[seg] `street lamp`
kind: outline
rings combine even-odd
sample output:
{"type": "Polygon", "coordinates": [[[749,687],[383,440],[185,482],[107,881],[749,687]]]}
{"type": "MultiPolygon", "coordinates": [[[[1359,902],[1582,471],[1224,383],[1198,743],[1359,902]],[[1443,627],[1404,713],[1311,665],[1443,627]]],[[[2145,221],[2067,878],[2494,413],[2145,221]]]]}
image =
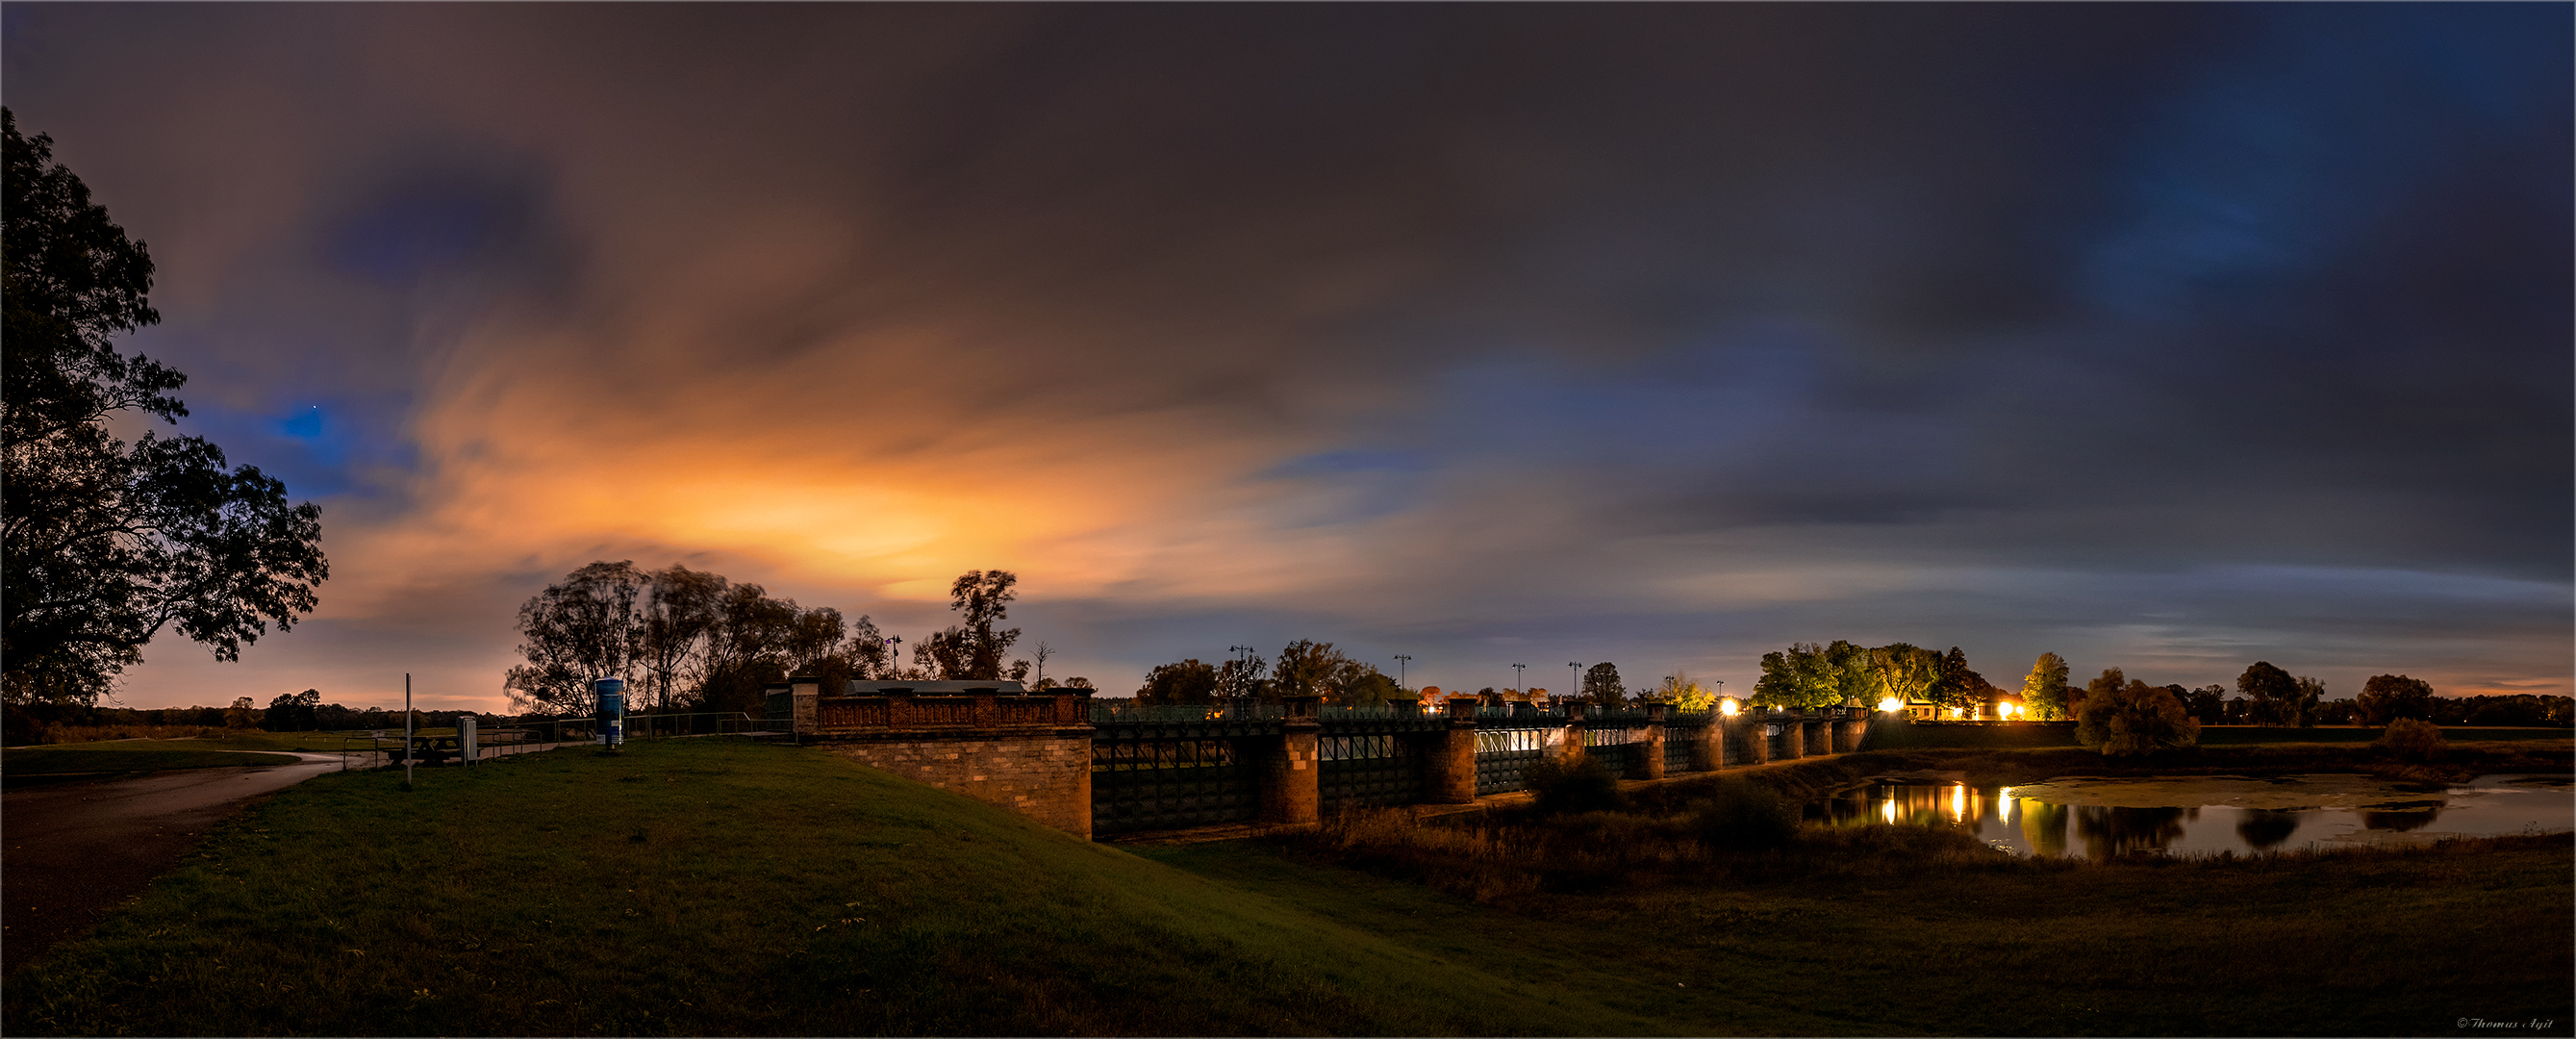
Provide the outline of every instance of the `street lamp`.
{"type": "Polygon", "coordinates": [[[1569,662],[1568,667],[1573,670],[1575,676],[1569,692],[1569,697],[1579,697],[1583,694],[1582,683],[1582,664],[1575,662],[1569,662]]]}
{"type": "Polygon", "coordinates": [[[1508,665],[1515,669],[1515,693],[1522,693],[1522,685],[1521,674],[1527,665],[1518,663],[1508,665]]]}
{"type": "Polygon", "coordinates": [[[1412,656],[1400,654],[1393,657],[1399,664],[1399,689],[1407,688],[1405,680],[1406,668],[1412,656]]]}

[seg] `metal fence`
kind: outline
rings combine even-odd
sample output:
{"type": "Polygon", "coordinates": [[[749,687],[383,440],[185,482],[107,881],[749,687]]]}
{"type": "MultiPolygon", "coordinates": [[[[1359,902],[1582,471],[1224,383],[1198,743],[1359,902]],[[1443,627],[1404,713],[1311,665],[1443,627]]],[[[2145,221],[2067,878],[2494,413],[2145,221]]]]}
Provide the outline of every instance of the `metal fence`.
{"type": "Polygon", "coordinates": [[[1480,728],[1476,734],[1475,772],[1477,796],[1527,789],[1525,770],[1544,758],[1547,729],[1532,728],[1480,728]]]}
{"type": "Polygon", "coordinates": [[[1324,808],[1354,805],[1380,806],[1415,803],[1424,799],[1422,751],[1415,741],[1401,734],[1382,732],[1319,736],[1319,800],[1324,808]]]}
{"type": "Polygon", "coordinates": [[[1154,829],[1170,829],[1248,821],[1260,813],[1257,746],[1277,738],[1279,722],[1237,715],[1212,717],[1205,707],[1176,712],[1167,707],[1117,712],[1118,717],[1106,717],[1095,707],[1092,745],[1093,832],[1104,835],[1154,829]]]}

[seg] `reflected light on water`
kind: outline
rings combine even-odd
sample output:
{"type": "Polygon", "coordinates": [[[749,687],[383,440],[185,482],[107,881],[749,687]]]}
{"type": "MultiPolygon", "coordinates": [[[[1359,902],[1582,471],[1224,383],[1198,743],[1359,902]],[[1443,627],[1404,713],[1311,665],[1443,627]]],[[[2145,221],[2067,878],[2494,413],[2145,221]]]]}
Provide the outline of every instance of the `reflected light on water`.
{"type": "Polygon", "coordinates": [[[1998,821],[2007,826],[2012,825],[2015,805],[2015,799],[2012,792],[2013,788],[2007,786],[1999,789],[1997,805],[1998,821]]]}
{"type": "Polygon", "coordinates": [[[1887,823],[1894,824],[1897,820],[1897,806],[1895,798],[1891,796],[1886,800],[1882,802],[1883,816],[1887,823]]]}
{"type": "Polygon", "coordinates": [[[1966,786],[1962,783],[1955,786],[1952,792],[1951,805],[1951,813],[1955,823],[1964,823],[1967,817],[1966,786]]]}

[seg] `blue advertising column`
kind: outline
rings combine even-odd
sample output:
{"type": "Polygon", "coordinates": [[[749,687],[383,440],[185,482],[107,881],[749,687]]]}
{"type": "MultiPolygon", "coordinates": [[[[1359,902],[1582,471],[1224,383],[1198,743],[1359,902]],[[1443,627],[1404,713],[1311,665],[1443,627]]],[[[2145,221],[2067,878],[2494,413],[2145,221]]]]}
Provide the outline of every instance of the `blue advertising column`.
{"type": "Polygon", "coordinates": [[[623,718],[624,712],[623,695],[625,684],[622,679],[602,678],[594,681],[594,689],[597,699],[597,719],[600,745],[615,750],[623,744],[623,718]]]}

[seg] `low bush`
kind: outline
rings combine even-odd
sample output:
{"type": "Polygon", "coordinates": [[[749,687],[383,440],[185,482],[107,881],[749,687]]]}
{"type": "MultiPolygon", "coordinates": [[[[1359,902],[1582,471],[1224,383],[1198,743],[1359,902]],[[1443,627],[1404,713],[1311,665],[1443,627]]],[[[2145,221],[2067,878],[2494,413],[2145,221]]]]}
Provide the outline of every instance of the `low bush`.
{"type": "Polygon", "coordinates": [[[1691,833],[1712,849],[1730,851],[1773,849],[1787,845],[1796,833],[1798,824],[1796,808],[1771,788],[1736,777],[1728,777],[1713,786],[1708,795],[1691,813],[1691,833]]]}
{"type": "Polygon", "coordinates": [[[2393,722],[2374,744],[2402,760],[2419,763],[2427,763],[2437,760],[2445,750],[2446,744],[2440,729],[2430,722],[2404,717],[2393,722]]]}
{"type": "Polygon", "coordinates": [[[1618,786],[1618,779],[1597,759],[1585,755],[1572,758],[1543,760],[1528,767],[1523,774],[1540,813],[1551,815],[1599,811],[1614,811],[1625,807],[1625,800],[1618,786]]]}

